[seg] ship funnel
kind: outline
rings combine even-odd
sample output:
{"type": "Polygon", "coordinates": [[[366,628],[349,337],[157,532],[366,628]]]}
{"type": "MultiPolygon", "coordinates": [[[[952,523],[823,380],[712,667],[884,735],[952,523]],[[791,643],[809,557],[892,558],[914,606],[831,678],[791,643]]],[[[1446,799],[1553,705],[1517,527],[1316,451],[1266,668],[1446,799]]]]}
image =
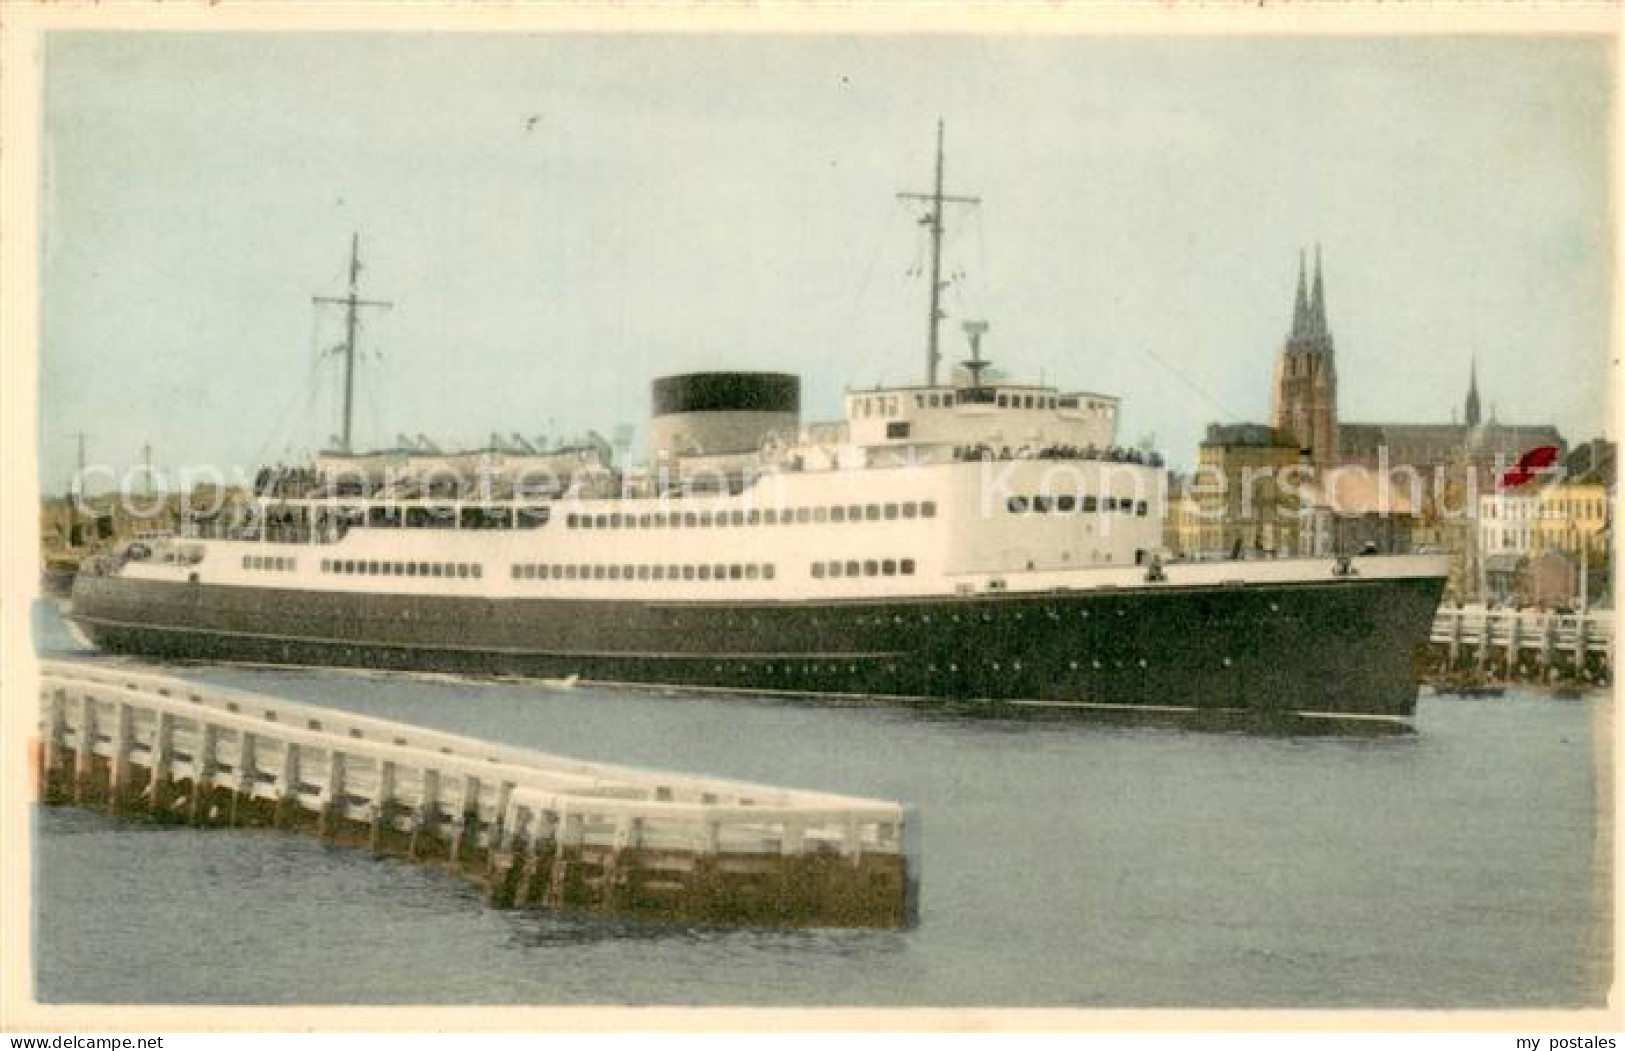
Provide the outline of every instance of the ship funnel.
{"type": "Polygon", "coordinates": [[[800,382],[795,375],[763,372],[708,372],[661,377],[653,382],[650,439],[651,462],[658,462],[662,457],[723,456],[750,453],[760,450],[770,434],[793,440],[800,429],[800,382]]]}

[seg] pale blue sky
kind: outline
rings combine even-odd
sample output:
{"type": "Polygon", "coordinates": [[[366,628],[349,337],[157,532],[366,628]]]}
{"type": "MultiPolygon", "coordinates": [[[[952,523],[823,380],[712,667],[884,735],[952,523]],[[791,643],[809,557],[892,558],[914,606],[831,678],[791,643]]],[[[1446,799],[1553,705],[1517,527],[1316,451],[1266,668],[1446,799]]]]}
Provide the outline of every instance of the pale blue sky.
{"type": "Polygon", "coordinates": [[[1124,39],[102,34],[55,35],[45,63],[40,481],[57,490],[72,467],[75,430],[89,431],[92,459],[131,464],[149,439],[159,465],[299,459],[336,430],[337,365],[313,366],[314,349],[339,338],[337,317],[315,318],[309,297],[339,290],[351,230],[362,232],[366,290],[397,305],[367,326],[357,426],[363,444],[423,431],[447,445],[478,445],[493,430],[556,435],[644,422],[652,376],[720,366],[800,372],[807,418],[833,418],[843,386],[921,379],[925,283],[906,272],[923,250],[915,215],[894,192],[928,187],[935,119],[948,121],[948,189],[984,198],[977,213],[951,213],[950,264],[966,275],[947,295],[946,352],[962,357],[961,318],[989,319],[988,354],[1012,374],[1120,395],[1128,441],[1153,432],[1174,463],[1189,463],[1207,421],[1266,418],[1270,367],[1289,322],[1299,246],[1322,243],[1345,420],[1450,420],[1476,352],[1483,395],[1507,421],[1554,422],[1576,442],[1603,429],[1609,308],[1608,149],[1612,54],[1602,39],[1124,39]]]}

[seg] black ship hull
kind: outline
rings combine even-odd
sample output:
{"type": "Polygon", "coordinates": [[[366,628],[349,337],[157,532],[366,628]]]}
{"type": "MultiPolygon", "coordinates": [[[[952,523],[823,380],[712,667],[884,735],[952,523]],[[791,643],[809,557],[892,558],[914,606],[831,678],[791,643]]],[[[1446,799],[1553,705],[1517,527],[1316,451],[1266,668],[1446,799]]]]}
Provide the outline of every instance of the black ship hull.
{"type": "Polygon", "coordinates": [[[81,576],[74,590],[72,617],[99,648],[160,659],[317,665],[518,676],[803,694],[1225,711],[1407,717],[1415,710],[1414,652],[1426,642],[1444,580],[1437,578],[1363,579],[1208,587],[1174,586],[853,601],[727,603],[506,599],[316,592],[147,581],[113,576],[81,576]]]}

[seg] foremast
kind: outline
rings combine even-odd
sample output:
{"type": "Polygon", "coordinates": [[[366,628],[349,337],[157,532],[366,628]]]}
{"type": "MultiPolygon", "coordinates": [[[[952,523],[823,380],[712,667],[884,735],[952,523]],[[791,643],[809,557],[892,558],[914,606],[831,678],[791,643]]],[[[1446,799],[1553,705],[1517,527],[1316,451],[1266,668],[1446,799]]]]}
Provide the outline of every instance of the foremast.
{"type": "Polygon", "coordinates": [[[929,202],[930,210],[919,222],[928,227],[931,238],[931,275],[929,295],[926,366],[926,381],[928,386],[936,386],[940,360],[939,339],[939,322],[944,317],[941,307],[941,295],[944,285],[941,276],[941,244],[945,226],[943,205],[947,203],[973,205],[981,204],[979,197],[945,195],[943,191],[944,181],[944,123],[940,118],[937,125],[934,185],[932,193],[903,192],[898,194],[899,199],[929,202]]]}
{"type": "Polygon", "coordinates": [[[343,412],[339,451],[348,454],[353,452],[352,433],[354,383],[359,313],[360,308],[388,309],[393,305],[386,301],[363,299],[358,296],[358,280],[361,267],[359,259],[359,233],[352,233],[352,251],[349,265],[347,294],[339,297],[325,296],[312,297],[317,305],[340,305],[345,308],[346,334],[343,346],[344,357],[343,412]]]}

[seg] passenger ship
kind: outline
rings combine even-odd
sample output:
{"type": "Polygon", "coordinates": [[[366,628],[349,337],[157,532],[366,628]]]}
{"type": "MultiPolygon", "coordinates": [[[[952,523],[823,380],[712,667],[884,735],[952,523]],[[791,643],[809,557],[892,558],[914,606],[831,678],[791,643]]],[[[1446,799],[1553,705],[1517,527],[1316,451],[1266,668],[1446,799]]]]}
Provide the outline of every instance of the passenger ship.
{"type": "MultiPolygon", "coordinates": [[[[79,574],[70,616],[99,647],[152,657],[464,672],[720,690],[1022,706],[1405,717],[1413,712],[1412,650],[1426,639],[1447,571],[1442,557],[1408,556],[1172,561],[1160,552],[1165,472],[1157,456],[1118,446],[1115,397],[989,378],[982,323],[965,324],[971,355],[947,382],[938,382],[940,255],[944,203],[940,126],[935,191],[925,196],[933,266],[925,384],[848,391],[840,423],[802,423],[798,379],[781,373],[698,373],[654,380],[649,466],[627,472],[601,440],[547,451],[516,443],[449,457],[414,445],[375,454],[349,453],[349,415],[340,449],[297,471],[267,472],[246,514],[190,523],[174,539],[139,543],[79,574]]],[[[351,252],[345,404],[353,368],[358,263],[351,252]]]]}

